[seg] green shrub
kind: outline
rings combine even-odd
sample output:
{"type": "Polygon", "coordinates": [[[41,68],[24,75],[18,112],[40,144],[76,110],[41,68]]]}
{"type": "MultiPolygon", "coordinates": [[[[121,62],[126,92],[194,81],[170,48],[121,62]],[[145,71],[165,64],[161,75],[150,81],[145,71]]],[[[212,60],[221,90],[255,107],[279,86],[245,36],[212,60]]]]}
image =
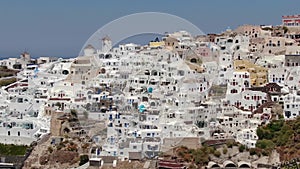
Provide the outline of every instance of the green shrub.
{"type": "Polygon", "coordinates": [[[273,122],[268,124],[267,126],[269,130],[273,132],[280,131],[282,127],[284,124],[284,120],[275,120],[277,121],[273,121],[273,122]]]}
{"type": "Polygon", "coordinates": [[[8,156],[25,155],[27,151],[27,150],[29,147],[24,145],[20,145],[6,144],[0,144],[0,155],[5,155],[3,156],[8,155],[8,156]]]}
{"type": "Polygon", "coordinates": [[[253,155],[257,155],[256,149],[255,148],[251,148],[250,147],[249,152],[251,156],[253,155]]]}
{"type": "Polygon", "coordinates": [[[223,153],[224,155],[227,154],[228,150],[225,146],[223,149],[223,153]]]}
{"type": "Polygon", "coordinates": [[[228,148],[232,148],[234,144],[234,141],[232,140],[228,140],[227,139],[226,144],[228,148]]]}
{"type": "Polygon", "coordinates": [[[221,153],[217,150],[215,150],[213,154],[215,157],[220,157],[221,155],[221,153]]]}
{"type": "Polygon", "coordinates": [[[246,148],[244,145],[240,145],[239,148],[239,152],[243,152],[246,148]]]}

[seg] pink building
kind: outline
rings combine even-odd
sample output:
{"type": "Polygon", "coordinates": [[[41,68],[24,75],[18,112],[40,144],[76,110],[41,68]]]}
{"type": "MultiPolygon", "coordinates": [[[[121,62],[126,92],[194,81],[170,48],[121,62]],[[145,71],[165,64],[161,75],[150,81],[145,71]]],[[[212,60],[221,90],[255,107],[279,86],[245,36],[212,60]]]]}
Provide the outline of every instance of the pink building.
{"type": "Polygon", "coordinates": [[[200,47],[196,48],[196,51],[197,55],[204,56],[205,57],[210,56],[211,52],[209,48],[207,47],[200,47]]]}
{"type": "Polygon", "coordinates": [[[199,43],[201,44],[197,44],[197,49],[196,47],[195,51],[198,56],[202,56],[206,57],[211,56],[211,49],[210,49],[208,44],[206,43],[199,43]]]}

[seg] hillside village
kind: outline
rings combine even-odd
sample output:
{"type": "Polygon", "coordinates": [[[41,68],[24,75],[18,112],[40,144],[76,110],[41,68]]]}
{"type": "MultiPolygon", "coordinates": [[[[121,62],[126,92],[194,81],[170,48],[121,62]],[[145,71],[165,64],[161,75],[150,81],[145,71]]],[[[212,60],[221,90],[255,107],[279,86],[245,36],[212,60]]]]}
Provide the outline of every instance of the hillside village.
{"type": "MultiPolygon", "coordinates": [[[[281,119],[288,121],[295,119],[300,115],[300,34],[299,15],[295,16],[283,16],[281,26],[272,26],[243,25],[233,30],[229,29],[219,34],[211,34],[194,36],[183,30],[167,34],[161,39],[155,39],[147,45],[124,44],[114,47],[109,37],[102,37],[102,49],[96,49],[91,45],[85,46],[83,56],[68,59],[49,57],[32,58],[28,52],[22,53],[20,57],[1,60],[0,66],[19,72],[11,76],[17,80],[0,88],[0,135],[0,144],[30,145],[36,142],[35,149],[25,162],[24,167],[53,168],[62,165],[78,167],[79,158],[88,157],[82,167],[98,167],[109,163],[116,166],[117,160],[123,162],[129,160],[160,159],[157,168],[184,167],[181,163],[162,159],[162,154],[175,154],[180,147],[184,150],[202,148],[205,142],[209,145],[227,144],[229,140],[248,149],[254,149],[259,138],[257,128],[281,119]],[[65,153],[71,159],[63,161],[50,153],[65,153]]],[[[210,158],[209,162],[200,165],[210,168],[229,167],[248,167],[259,168],[258,164],[279,165],[284,159],[275,151],[265,159],[242,157],[234,159],[222,154],[221,159],[210,158]]],[[[237,147],[230,150],[232,154],[238,151],[237,147]]],[[[150,163],[142,167],[150,168],[150,163]]]]}

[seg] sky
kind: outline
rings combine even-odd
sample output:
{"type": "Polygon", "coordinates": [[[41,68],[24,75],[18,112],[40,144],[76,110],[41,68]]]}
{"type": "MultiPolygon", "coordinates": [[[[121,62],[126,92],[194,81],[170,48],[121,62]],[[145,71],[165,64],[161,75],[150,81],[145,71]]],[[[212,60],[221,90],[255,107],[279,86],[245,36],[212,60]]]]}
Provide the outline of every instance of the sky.
{"type": "Polygon", "coordinates": [[[300,14],[300,0],[187,0],[153,0],[149,1],[143,0],[109,0],[105,1],[95,0],[25,0],[0,0],[0,58],[9,57],[17,57],[25,50],[35,57],[42,56],[76,57],[85,43],[93,33],[106,24],[114,20],[127,15],[142,12],[162,12],[178,16],[187,20],[195,25],[205,33],[218,33],[223,31],[229,27],[233,29],[240,25],[246,24],[265,25],[281,25],[281,15],[287,15],[300,14]]]}

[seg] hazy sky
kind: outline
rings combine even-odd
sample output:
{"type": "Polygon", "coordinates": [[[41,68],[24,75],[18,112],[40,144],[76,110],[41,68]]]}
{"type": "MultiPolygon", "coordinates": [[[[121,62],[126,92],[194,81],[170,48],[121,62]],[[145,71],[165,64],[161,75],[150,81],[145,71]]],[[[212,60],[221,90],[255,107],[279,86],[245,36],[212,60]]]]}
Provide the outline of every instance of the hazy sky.
{"type": "Polygon", "coordinates": [[[123,16],[139,12],[160,12],[172,14],[183,18],[191,22],[200,28],[204,33],[215,33],[223,31],[228,27],[235,28],[240,25],[247,24],[271,24],[276,25],[281,24],[281,16],[285,15],[300,14],[300,0],[208,0],[204,1],[198,0],[153,0],[149,1],[141,0],[108,0],[104,2],[99,0],[6,0],[0,0],[0,57],[17,56],[26,49],[34,56],[76,56],[88,38],[101,27],[113,20],[123,16]]]}

